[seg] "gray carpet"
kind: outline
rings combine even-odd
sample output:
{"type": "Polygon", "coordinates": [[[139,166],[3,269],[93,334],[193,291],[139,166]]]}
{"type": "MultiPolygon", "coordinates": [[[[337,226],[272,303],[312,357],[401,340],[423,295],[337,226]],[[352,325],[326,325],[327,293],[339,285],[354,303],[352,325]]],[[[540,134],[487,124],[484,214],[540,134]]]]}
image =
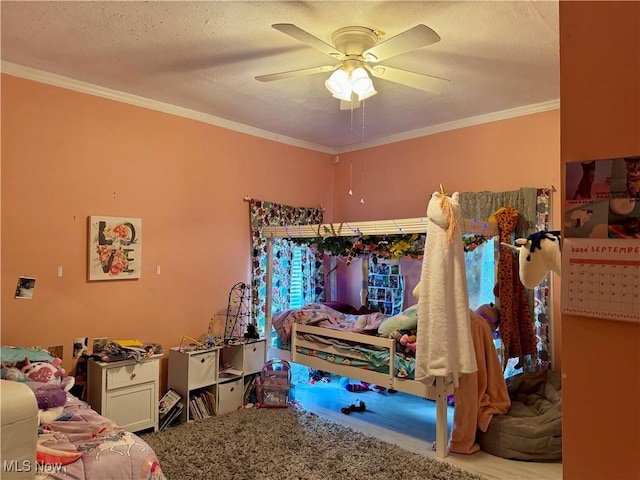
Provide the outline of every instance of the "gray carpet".
{"type": "Polygon", "coordinates": [[[462,470],[447,463],[406,451],[397,446],[366,436],[347,427],[329,422],[314,414],[293,408],[264,409],[242,409],[228,414],[179,425],[162,432],[140,435],[155,450],[167,480],[222,480],[229,479],[284,480],[288,479],[311,480],[392,480],[482,480],[480,476],[462,470]]]}

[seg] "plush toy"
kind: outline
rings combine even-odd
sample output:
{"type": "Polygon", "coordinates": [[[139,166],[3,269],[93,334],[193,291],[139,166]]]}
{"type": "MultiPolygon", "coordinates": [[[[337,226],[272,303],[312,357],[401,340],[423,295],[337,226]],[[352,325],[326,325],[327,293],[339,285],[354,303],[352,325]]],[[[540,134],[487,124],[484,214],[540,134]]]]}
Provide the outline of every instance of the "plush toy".
{"type": "Polygon", "coordinates": [[[47,362],[30,362],[28,358],[25,358],[24,365],[22,371],[30,380],[42,383],[50,383],[59,384],[61,378],[64,374],[65,370],[57,367],[63,362],[59,358],[55,358],[51,363],[47,362]]]}
{"type": "Polygon", "coordinates": [[[519,265],[519,276],[522,284],[529,289],[539,285],[550,270],[560,276],[561,270],[561,238],[560,231],[540,231],[530,235],[526,238],[519,238],[515,240],[516,246],[502,242],[501,245],[511,249],[518,253],[519,265]]]}
{"type": "Polygon", "coordinates": [[[30,381],[24,373],[19,369],[15,367],[9,367],[3,366],[1,369],[1,378],[9,381],[26,382],[30,381]]]}
{"type": "Polygon", "coordinates": [[[416,335],[411,335],[403,334],[399,341],[401,345],[405,346],[409,350],[415,353],[416,351],[416,342],[417,340],[416,335]]]}
{"type": "Polygon", "coordinates": [[[499,311],[497,307],[492,303],[480,305],[474,312],[487,321],[492,331],[494,331],[498,328],[499,324],[499,311]]]}
{"type": "Polygon", "coordinates": [[[53,422],[62,416],[67,397],[67,393],[62,385],[58,385],[36,382],[24,382],[32,390],[37,400],[39,424],[45,424],[53,422]]]}
{"type": "Polygon", "coordinates": [[[22,369],[23,374],[30,380],[36,382],[57,385],[61,385],[65,391],[69,391],[73,386],[76,380],[72,377],[64,377],[65,371],[64,369],[59,367],[62,362],[59,358],[55,358],[51,363],[47,362],[30,362],[28,358],[25,358],[24,365],[22,369]]]}

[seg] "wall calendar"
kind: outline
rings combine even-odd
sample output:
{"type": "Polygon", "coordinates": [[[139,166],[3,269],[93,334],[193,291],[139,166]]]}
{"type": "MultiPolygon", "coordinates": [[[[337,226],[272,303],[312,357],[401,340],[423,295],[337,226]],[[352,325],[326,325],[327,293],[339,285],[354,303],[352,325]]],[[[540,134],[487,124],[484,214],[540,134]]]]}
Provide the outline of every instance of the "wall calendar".
{"type": "Polygon", "coordinates": [[[564,313],[635,322],[640,322],[640,156],[633,156],[566,163],[565,188],[566,193],[562,250],[562,284],[561,307],[564,313]]]}
{"type": "Polygon", "coordinates": [[[637,240],[625,239],[585,239],[565,238],[562,247],[562,270],[563,274],[562,295],[562,309],[563,313],[634,322],[640,322],[640,245],[637,240]]]}

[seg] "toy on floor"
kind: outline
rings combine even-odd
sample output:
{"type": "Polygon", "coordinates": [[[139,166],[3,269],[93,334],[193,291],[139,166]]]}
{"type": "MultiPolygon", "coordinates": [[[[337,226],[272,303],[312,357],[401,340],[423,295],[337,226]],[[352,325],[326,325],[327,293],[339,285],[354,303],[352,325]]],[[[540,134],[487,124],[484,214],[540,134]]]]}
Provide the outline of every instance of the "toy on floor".
{"type": "Polygon", "coordinates": [[[364,401],[359,401],[358,405],[352,404],[350,406],[342,407],[341,410],[342,413],[347,415],[351,413],[352,412],[362,412],[366,411],[366,407],[364,401]]]}
{"type": "Polygon", "coordinates": [[[386,387],[376,386],[364,381],[361,381],[357,383],[352,383],[352,380],[346,377],[341,377],[339,381],[339,386],[343,388],[350,392],[364,392],[368,391],[373,390],[380,392],[384,391],[386,387]]]}

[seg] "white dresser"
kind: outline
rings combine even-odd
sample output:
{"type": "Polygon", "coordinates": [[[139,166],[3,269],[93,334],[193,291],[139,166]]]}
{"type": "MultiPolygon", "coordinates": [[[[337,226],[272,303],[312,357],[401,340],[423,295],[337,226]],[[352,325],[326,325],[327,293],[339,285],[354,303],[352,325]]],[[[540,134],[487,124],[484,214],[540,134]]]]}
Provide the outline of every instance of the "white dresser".
{"type": "Polygon", "coordinates": [[[158,431],[159,371],[159,361],[161,354],[138,362],[131,360],[112,362],[102,362],[91,359],[88,363],[88,401],[92,408],[102,415],[112,420],[120,426],[132,432],[150,428],[158,431]]]}

